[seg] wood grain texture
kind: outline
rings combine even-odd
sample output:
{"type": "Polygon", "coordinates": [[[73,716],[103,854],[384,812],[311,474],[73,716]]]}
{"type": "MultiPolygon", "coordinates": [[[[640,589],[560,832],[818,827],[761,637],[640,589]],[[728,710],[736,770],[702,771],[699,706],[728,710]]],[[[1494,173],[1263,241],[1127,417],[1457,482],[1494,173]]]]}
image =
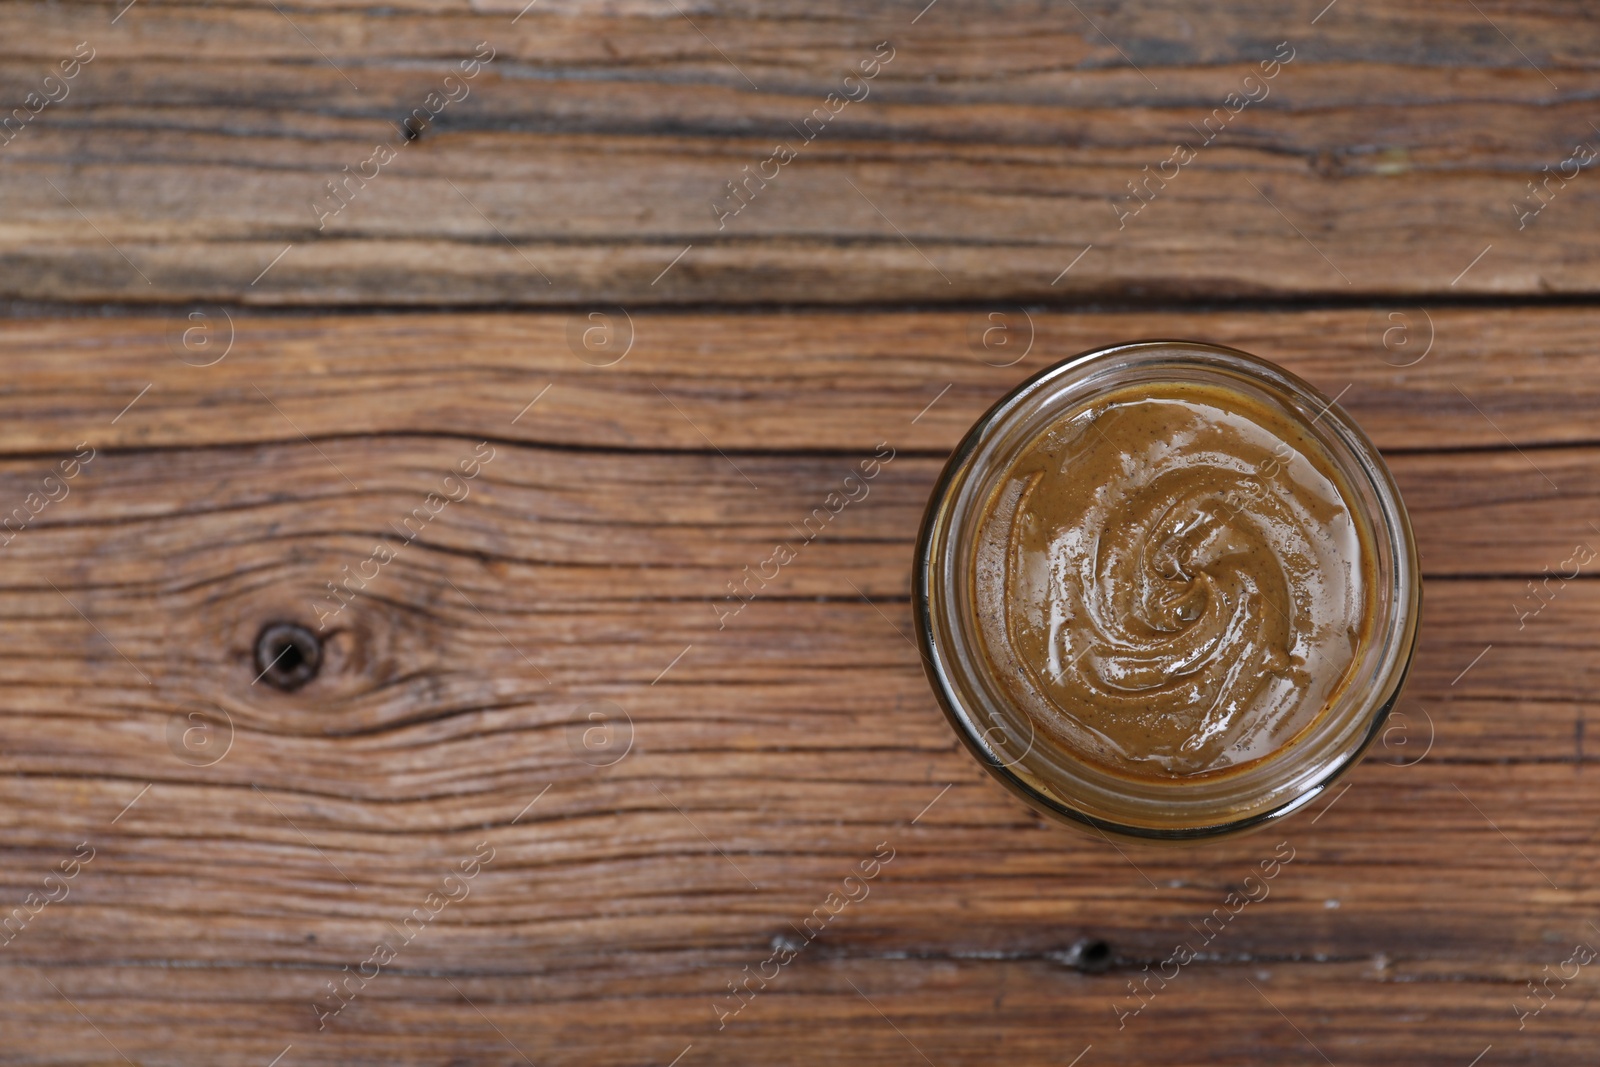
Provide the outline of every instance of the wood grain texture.
{"type": "Polygon", "coordinates": [[[581,2],[443,4],[411,0],[395,4],[4,4],[0,104],[27,118],[0,149],[0,297],[27,301],[155,303],[207,300],[288,306],[412,306],[1054,300],[1595,294],[1600,263],[1589,235],[1600,183],[1562,162],[1595,143],[1596,27],[1584,4],[1344,4],[1042,5],[1017,1],[893,5],[581,2]],[[495,59],[411,141],[399,127],[482,42],[495,59]],[[391,143],[396,158],[348,189],[348,208],[321,220],[326,187],[391,143]],[[57,104],[26,103],[81,41],[95,52],[57,104]],[[884,41],[894,57],[859,89],[843,80],[884,41]],[[727,183],[774,173],[730,219],[727,183]],[[1245,81],[1285,43],[1293,57],[1263,89],[1245,81]],[[1195,143],[1193,162],[1160,168],[1182,141],[1195,143]],[[834,113],[820,133],[803,125],[818,107],[834,113]],[[761,167],[783,141],[797,158],[761,167]],[[830,92],[861,99],[829,106],[830,92]]]}
{"type": "Polygon", "coordinates": [[[1600,935],[1594,849],[1596,781],[1583,730],[1600,680],[1600,588],[1587,571],[1532,602],[1526,585],[1599,537],[1593,308],[1406,310],[1407,345],[1434,340],[1421,362],[1391,333],[1393,309],[1031,314],[1033,349],[1012,367],[1031,315],[1001,306],[950,311],[798,313],[632,311],[633,348],[611,367],[570,339],[572,314],[231,315],[233,346],[221,363],[189,367],[171,349],[169,316],[12,320],[0,336],[0,506],[23,502],[83,442],[96,456],[1,549],[0,903],[14,908],[85,841],[95,856],[0,952],[6,1063],[189,1063],[292,1064],[810,1064],[1067,1064],[1209,1063],[1466,1064],[1491,1043],[1493,1063],[1586,1063],[1595,1042],[1588,967],[1518,1031],[1527,984],[1600,935]],[[907,639],[910,543],[943,457],[982,409],[1026,374],[1078,349],[1141,335],[1204,337],[1271,355],[1341,401],[1385,448],[1415,519],[1427,582],[1424,631],[1402,715],[1343,791],[1272,832],[1193,851],[1115,847],[1045,824],[1012,801],[956,746],[907,639]],[[481,443],[494,457],[329,625],[322,672],[293,694],[254,681],[256,632],[279,619],[314,625],[326,583],[359,564],[481,443]],[[719,621],[717,598],[882,441],[897,451],[879,477],[746,608],[719,621]],[[1119,1029],[1130,981],[1161,961],[1285,840],[1295,857],[1204,953],[1119,1029]],[[715,1007],[884,843],[895,852],[863,900],[850,905],[723,1029],[715,1007]],[[365,961],[482,841],[494,859],[320,1032],[314,998],[365,961]],[[227,713],[232,745],[214,765],[185,763],[172,723],[199,705],[227,713]],[[593,700],[621,709],[632,745],[610,766],[581,744],[593,700]],[[1093,941],[1108,945],[1105,971],[1081,966],[1093,941]]]}

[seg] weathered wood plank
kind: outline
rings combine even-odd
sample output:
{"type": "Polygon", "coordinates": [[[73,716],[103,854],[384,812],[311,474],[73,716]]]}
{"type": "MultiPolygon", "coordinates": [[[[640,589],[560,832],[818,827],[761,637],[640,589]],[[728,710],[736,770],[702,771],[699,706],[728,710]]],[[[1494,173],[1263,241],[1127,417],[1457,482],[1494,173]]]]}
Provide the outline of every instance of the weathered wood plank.
{"type": "MultiPolygon", "coordinates": [[[[1364,962],[1240,964],[1188,975],[1118,1034],[1107,995],[1085,992],[1107,981],[1078,975],[1046,960],[950,960],[923,968],[913,983],[903,962],[812,962],[811,988],[768,991],[729,1030],[712,1038],[676,1017],[705,1010],[702,997],[617,996],[598,1001],[574,1000],[568,988],[534,980],[397,974],[369,995],[360,1029],[293,1042],[298,1062],[419,1063],[455,1059],[486,1063],[523,1063],[517,1050],[539,1064],[666,1064],[692,1043],[684,1062],[805,1064],[826,1056],[872,1066],[921,1062],[918,1048],[950,1065],[989,1063],[997,1046],[1023,1063],[1067,1063],[1092,1041],[1097,1062],[1139,1065],[1158,1027],[1171,1034],[1175,1064],[1320,1061],[1307,1038],[1337,1063],[1446,1065],[1468,1061],[1490,1042],[1509,1064],[1578,1061],[1588,1048],[1583,1037],[1548,1029],[1519,1047],[1505,983],[1486,976],[1462,983],[1414,980],[1364,962]],[[1354,1025],[1340,1023],[1317,1000],[1328,973],[1350,988],[1354,1025]],[[1448,1037],[1424,1035],[1416,1023],[1435,1020],[1448,1037]],[[1094,998],[1079,1010],[1074,998],[1094,998]]],[[[219,993],[244,977],[239,970],[123,974],[98,970],[69,972],[56,983],[141,1063],[168,1063],[169,1035],[178,1029],[242,1062],[269,1062],[288,1043],[244,1014],[250,1007],[219,993]]],[[[122,1062],[80,1018],[75,1030],[49,1028],[34,987],[57,996],[30,974],[6,984],[27,1032],[17,1043],[18,1052],[92,1062],[122,1062]]],[[[1533,1026],[1581,1019],[1581,1005],[1569,995],[1545,1010],[1533,1026]]],[[[267,1001],[276,1017],[290,1017],[301,1007],[286,990],[267,1001]]],[[[785,976],[797,987],[808,978],[785,976]]]]}
{"type": "MultiPolygon", "coordinates": [[[[1595,443],[1593,412],[1600,403],[1600,358],[1593,347],[1600,314],[1588,308],[1506,309],[1393,308],[1299,311],[1067,313],[996,303],[958,312],[728,313],[605,308],[560,313],[332,316],[271,315],[189,306],[151,317],[11,320],[0,338],[0,357],[14,373],[0,385],[0,451],[35,454],[65,452],[87,438],[103,449],[299,442],[296,427],[320,441],[380,434],[522,441],[567,448],[748,454],[797,451],[859,457],[886,440],[900,452],[942,457],[985,407],[1031,373],[1079,351],[1147,337],[1181,337],[1230,344],[1277,361],[1336,396],[1386,452],[1452,449],[1524,450],[1534,466],[1560,462],[1531,447],[1595,443]],[[149,386],[125,417],[118,413],[149,386]]],[[[719,458],[733,485],[749,487],[719,458]]],[[[1580,463],[1568,479],[1585,485],[1580,463]]]]}
{"type": "Polygon", "coordinates": [[[414,305],[947,300],[1593,293],[1600,289],[1600,259],[1586,239],[1600,195],[1569,157],[1595,136],[1586,109],[1600,85],[1594,29],[1578,4],[1531,10],[1406,4],[1376,16],[1234,4],[1173,13],[1161,4],[1082,12],[1006,2],[967,13],[796,8],[540,5],[514,21],[519,3],[468,12],[426,4],[294,8],[138,5],[112,25],[109,5],[6,5],[0,103],[16,108],[81,41],[96,58],[3,148],[0,296],[21,300],[159,302],[206,299],[282,305],[414,305]],[[414,142],[396,129],[482,41],[495,58],[414,142]],[[348,206],[323,222],[328,183],[371,157],[377,144],[394,144],[396,158],[348,189],[348,206]],[[735,217],[726,184],[760,172],[779,141],[793,142],[795,160],[769,166],[735,217]],[[859,95],[808,142],[795,129],[833,93],[859,95]],[[841,81],[886,40],[894,58],[859,90],[841,81]],[[1294,56],[1262,90],[1243,81],[1273,56],[1294,56]],[[1195,130],[1220,107],[1227,126],[1208,144],[1195,130]],[[1194,162],[1159,168],[1185,139],[1196,146],[1194,162]],[[1559,177],[1535,199],[1527,186],[1548,168],[1559,177]],[[1261,98],[1229,115],[1231,92],[1261,98]]]}
{"type": "MultiPolygon", "coordinates": [[[[1524,981],[1564,958],[1597,903],[1586,851],[1595,777],[1574,757],[1572,724],[1591,709],[1600,588],[1577,581],[1520,634],[1504,605],[1521,583],[1497,578],[1433,584],[1411,701],[1432,714],[1436,748],[1414,767],[1423,718],[1355,773],[1349,793],[1284,827],[1296,860],[1207,957],[1122,1032],[1115,1028],[1127,981],[1170,951],[1281,838],[1257,836],[1199,852],[1117,851],[1039,823],[992,786],[948,735],[904,639],[906,604],[849,597],[821,557],[796,564],[824,594],[757,600],[723,629],[689,582],[720,549],[676,542],[675,522],[761,525],[827,470],[827,458],[755,457],[783,488],[753,494],[713,455],[612,456],[503,442],[477,479],[338,621],[323,674],[294,695],[252,685],[251,641],[262,622],[307,616],[325,572],[358,555],[471,441],[376,434],[342,442],[100,453],[62,499],[9,545],[0,598],[11,620],[0,731],[0,893],[19,902],[82,840],[98,850],[65,899],[42,912],[0,955],[0,985],[26,1033],[11,1049],[22,1062],[109,1060],[105,1039],[139,1062],[181,1062],[186,1048],[264,1064],[292,1043],[298,1063],[513,1061],[495,1026],[535,1063],[667,1063],[689,1044],[704,1062],[813,1063],[820,1029],[855,1063],[904,1062],[908,1053],[878,1011],[944,1064],[991,1062],[997,1040],[1024,1062],[1062,1062],[1092,1042],[1107,1062],[1146,1063],[1150,1047],[1184,1046],[1266,1062],[1301,1062],[1309,1053],[1280,1010],[1339,1063],[1456,1062],[1456,1044],[1575,1058],[1588,1032],[1574,997],[1537,1018],[1538,1044],[1519,1044],[1512,1009],[1524,981]],[[872,893],[722,1032],[715,1000],[883,840],[897,851],[872,893]],[[389,932],[479,840],[497,850],[471,890],[320,1033],[312,999],[389,932]],[[604,544],[627,502],[656,537],[619,532],[629,557],[567,575],[542,514],[581,506],[604,544]],[[569,722],[583,701],[612,699],[632,718],[633,750],[605,769],[576,759],[569,722]],[[173,713],[196,699],[228,710],[234,746],[214,767],[193,768],[170,749],[173,713]],[[1081,940],[1109,942],[1112,971],[1085,976],[1063,961],[1081,940]],[[317,447],[363,479],[362,493],[336,488],[317,447]],[[1458,678],[1483,641],[1496,646],[1458,678]]],[[[852,515],[897,545],[901,568],[915,511],[935,464],[909,456],[852,515]]]]}

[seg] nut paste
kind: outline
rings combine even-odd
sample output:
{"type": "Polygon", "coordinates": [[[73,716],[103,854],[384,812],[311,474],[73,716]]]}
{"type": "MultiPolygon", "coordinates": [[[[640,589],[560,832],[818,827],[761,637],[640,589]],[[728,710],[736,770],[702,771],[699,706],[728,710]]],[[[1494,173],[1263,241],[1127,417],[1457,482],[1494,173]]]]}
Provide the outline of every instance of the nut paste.
{"type": "Polygon", "coordinates": [[[996,679],[1036,728],[1039,740],[1118,775],[1146,779],[1178,779],[1232,772],[1278,753],[1313,723],[1342,690],[1370,635],[1374,579],[1373,534],[1307,419],[1267,397],[1218,384],[1173,381],[1123,385],[1063,414],[1025,446],[989,498],[979,529],[970,590],[983,647],[996,679]]]}

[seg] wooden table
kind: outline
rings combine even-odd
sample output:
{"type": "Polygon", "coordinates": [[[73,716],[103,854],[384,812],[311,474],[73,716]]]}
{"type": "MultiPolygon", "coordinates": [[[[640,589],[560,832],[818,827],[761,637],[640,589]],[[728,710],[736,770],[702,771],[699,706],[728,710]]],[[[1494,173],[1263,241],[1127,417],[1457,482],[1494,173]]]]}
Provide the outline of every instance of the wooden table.
{"type": "Polygon", "coordinates": [[[1597,779],[1583,745],[1600,675],[1600,433],[1597,24],[1582,3],[971,3],[500,0],[204,5],[118,2],[0,5],[0,202],[1,513],[0,650],[0,1064],[1019,1064],[1501,1064],[1595,1062],[1600,903],[1593,868],[1597,779]],[[1153,335],[1217,340],[1276,359],[1339,398],[1384,449],[1410,506],[1427,572],[1424,635],[1401,716],[1344,788],[1270,833],[1190,851],[1121,848],[1044,823],[1011,801],[955,743],[908,643],[910,542],[941,461],[977,413],[1029,372],[1084,348],[1153,335]],[[878,478],[751,596],[728,599],[863,458],[891,450],[878,478]],[[1146,979],[1264,860],[1290,855],[1269,888],[1173,978],[1146,979]]]}

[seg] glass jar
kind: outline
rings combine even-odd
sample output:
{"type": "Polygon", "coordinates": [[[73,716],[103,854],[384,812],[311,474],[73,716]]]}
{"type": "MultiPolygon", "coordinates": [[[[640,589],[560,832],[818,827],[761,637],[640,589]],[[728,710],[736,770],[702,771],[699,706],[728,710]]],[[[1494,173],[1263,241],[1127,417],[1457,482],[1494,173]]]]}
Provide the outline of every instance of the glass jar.
{"type": "MultiPolygon", "coordinates": [[[[1163,841],[1203,839],[1262,826],[1307,804],[1354,764],[1381,730],[1399,695],[1416,644],[1421,591],[1413,534],[1397,489],[1375,447],[1344,411],[1306,382],[1267,361],[1230,348],[1187,341],[1148,341],[1115,346],[1066,359],[1020,384],[979,419],[954,451],[933,491],[918,540],[912,606],[929,680],[950,722],[968,749],[1005,786],[1037,811],[1060,820],[1129,838],[1163,841]],[[980,559],[1013,558],[1014,542],[998,556],[980,546],[993,502],[1016,463],[1074,412],[1082,412],[1113,391],[1120,397],[1142,389],[1223,389],[1269,411],[1321,450],[1319,461],[1330,465],[1351,524],[1365,524],[1357,565],[1366,575],[1361,636],[1351,641],[1348,665],[1319,710],[1267,754],[1203,773],[1170,776],[1131,774],[1058,742],[1003,682],[980,631],[994,633],[978,617],[980,559]]],[[[1066,459],[1059,477],[1069,477],[1072,459],[1066,459]]]]}

